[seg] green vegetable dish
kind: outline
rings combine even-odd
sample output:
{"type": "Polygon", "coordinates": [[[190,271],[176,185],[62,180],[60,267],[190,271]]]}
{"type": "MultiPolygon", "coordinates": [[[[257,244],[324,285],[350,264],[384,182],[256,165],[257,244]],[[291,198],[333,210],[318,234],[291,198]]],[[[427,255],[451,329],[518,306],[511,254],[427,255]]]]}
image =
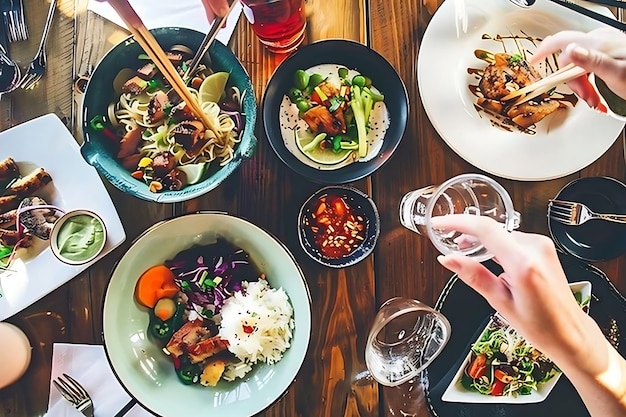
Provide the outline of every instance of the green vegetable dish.
{"type": "Polygon", "coordinates": [[[303,162],[321,169],[334,169],[347,163],[369,160],[375,156],[382,145],[384,134],[389,125],[389,119],[384,101],[384,94],[375,87],[372,80],[365,75],[340,65],[332,64],[321,64],[306,70],[300,69],[294,73],[292,88],[286,94],[281,107],[280,119],[286,147],[303,162]]]}
{"type": "MultiPolygon", "coordinates": [[[[472,345],[470,358],[461,377],[461,384],[467,390],[493,396],[510,396],[529,395],[561,372],[555,364],[538,350],[533,347],[500,317],[495,314],[477,342],[472,345]]],[[[583,299],[581,292],[573,292],[581,308],[587,311],[589,304],[589,298],[583,299]]]]}

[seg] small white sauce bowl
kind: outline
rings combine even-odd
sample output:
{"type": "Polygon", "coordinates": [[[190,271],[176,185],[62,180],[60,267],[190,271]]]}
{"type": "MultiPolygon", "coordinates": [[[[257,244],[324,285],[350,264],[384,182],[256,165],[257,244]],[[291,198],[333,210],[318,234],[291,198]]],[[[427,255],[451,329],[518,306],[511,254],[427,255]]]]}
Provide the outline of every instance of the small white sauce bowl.
{"type": "Polygon", "coordinates": [[[74,210],[66,213],[57,220],[54,225],[50,237],[50,244],[53,254],[61,261],[67,264],[74,265],[81,265],[92,261],[100,255],[106,244],[107,238],[107,233],[105,224],[99,215],[89,210],[80,209],[78,210],[74,210]],[[94,252],[90,256],[79,259],[71,259],[63,255],[59,246],[58,238],[64,224],[70,219],[82,215],[88,216],[99,221],[102,226],[103,234],[103,238],[101,242],[94,252]]]}

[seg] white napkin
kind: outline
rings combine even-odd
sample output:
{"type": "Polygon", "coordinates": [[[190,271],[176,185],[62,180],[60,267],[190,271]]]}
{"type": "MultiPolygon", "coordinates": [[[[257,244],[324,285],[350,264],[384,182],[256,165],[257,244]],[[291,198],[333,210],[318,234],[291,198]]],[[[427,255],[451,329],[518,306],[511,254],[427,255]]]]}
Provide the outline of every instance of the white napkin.
{"type": "MultiPolygon", "coordinates": [[[[147,28],[152,29],[162,27],[183,27],[207,33],[210,27],[204,8],[200,0],[177,0],[173,1],[135,0],[128,0],[147,28]]],[[[241,3],[237,3],[227,18],[226,26],[219,31],[216,39],[227,45],[233,33],[242,10],[241,3]]],[[[100,2],[93,0],[89,0],[88,9],[121,26],[127,28],[123,21],[111,6],[106,2],[100,2]]]]}
{"type": "MultiPolygon", "coordinates": [[[[62,374],[67,373],[82,385],[89,393],[94,403],[94,413],[96,417],[111,417],[120,411],[131,399],[116,379],[109,365],[105,355],[103,345],[90,345],[55,343],[53,347],[53,352],[51,376],[51,381],[62,374]]],[[[63,398],[51,382],[48,411],[45,417],[75,417],[79,415],[73,405],[63,398]]],[[[124,417],[153,417],[153,415],[136,404],[124,417]]]]}

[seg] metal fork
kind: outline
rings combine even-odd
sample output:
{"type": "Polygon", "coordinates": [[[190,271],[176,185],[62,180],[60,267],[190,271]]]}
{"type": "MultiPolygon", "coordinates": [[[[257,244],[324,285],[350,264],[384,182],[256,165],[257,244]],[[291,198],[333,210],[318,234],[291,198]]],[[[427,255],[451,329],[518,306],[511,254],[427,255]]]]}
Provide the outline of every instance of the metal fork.
{"type": "Polygon", "coordinates": [[[33,59],[29,65],[28,69],[21,82],[20,87],[24,89],[33,89],[37,83],[44,75],[47,61],[45,49],[47,40],[54,15],[57,0],[51,0],[50,6],[44,27],[42,36],[39,47],[33,59]]]}
{"type": "Polygon", "coordinates": [[[4,23],[7,29],[8,37],[10,42],[22,41],[28,39],[28,32],[25,20],[22,0],[2,0],[0,3],[0,9],[3,15],[4,23]]]}
{"type": "Polygon", "coordinates": [[[561,223],[568,225],[580,225],[592,219],[597,219],[609,221],[617,223],[626,223],[626,214],[605,214],[597,213],[591,210],[585,205],[581,203],[554,199],[550,199],[549,202],[548,210],[550,218],[561,223]]]}
{"type": "Polygon", "coordinates": [[[93,403],[87,391],[77,381],[64,372],[62,375],[52,381],[56,388],[66,400],[73,404],[75,408],[85,416],[88,417],[94,417],[93,408],[93,403]]]}

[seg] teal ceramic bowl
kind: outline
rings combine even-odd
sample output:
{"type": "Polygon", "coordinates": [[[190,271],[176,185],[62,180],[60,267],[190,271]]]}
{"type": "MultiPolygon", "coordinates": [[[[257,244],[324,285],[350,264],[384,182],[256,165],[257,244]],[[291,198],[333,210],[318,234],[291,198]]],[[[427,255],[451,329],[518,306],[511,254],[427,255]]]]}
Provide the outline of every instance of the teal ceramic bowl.
{"type": "Polygon", "coordinates": [[[121,384],[138,403],[156,415],[167,417],[194,415],[235,416],[241,417],[256,415],[280,398],[295,378],[304,360],[310,339],[311,323],[310,297],[303,273],[286,247],[265,231],[243,219],[220,213],[195,213],[160,222],[146,231],[134,242],[115,267],[106,292],[103,309],[103,331],[105,352],[112,369],[121,384]],[[137,279],[148,268],[172,258],[179,252],[196,244],[208,244],[214,242],[218,236],[245,250],[259,271],[264,272],[272,288],[284,288],[294,309],[295,326],[290,346],[282,359],[273,365],[257,364],[244,378],[229,382],[220,381],[215,388],[198,385],[184,385],[178,380],[171,361],[156,343],[148,338],[147,332],[149,317],[147,309],[135,302],[134,291],[137,279]]]}
{"type": "MultiPolygon", "coordinates": [[[[201,182],[188,186],[178,191],[162,191],[158,193],[151,192],[146,184],[133,178],[130,173],[115,159],[115,151],[111,144],[111,139],[105,135],[90,128],[90,122],[96,115],[106,115],[109,104],[119,99],[113,88],[114,77],[124,68],[137,69],[147,62],[138,58],[144,52],[131,36],[111,49],[97,65],[86,87],[82,109],[84,142],[81,148],[81,152],[85,160],[96,168],[99,173],[111,183],[122,191],[144,200],[166,203],[185,201],[202,195],[217,187],[221,183],[246,159],[253,155],[257,141],[254,135],[257,112],[257,106],[251,82],[247,72],[229,48],[218,41],[214,42],[209,49],[210,65],[215,71],[225,71],[230,73],[228,84],[238,87],[243,97],[244,124],[239,143],[235,149],[234,158],[223,167],[216,161],[211,163],[206,178],[201,182]]],[[[184,45],[195,51],[200,45],[204,37],[203,33],[183,28],[159,28],[151,31],[164,50],[168,50],[173,45],[184,45]]]]}

